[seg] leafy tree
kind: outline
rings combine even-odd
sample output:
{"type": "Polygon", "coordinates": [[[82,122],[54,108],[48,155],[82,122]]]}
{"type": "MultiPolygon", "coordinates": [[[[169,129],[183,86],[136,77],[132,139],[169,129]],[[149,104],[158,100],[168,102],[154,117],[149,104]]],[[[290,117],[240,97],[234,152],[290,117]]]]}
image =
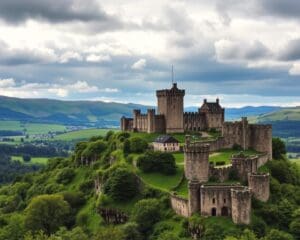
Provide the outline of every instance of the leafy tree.
{"type": "Polygon", "coordinates": [[[265,240],[293,240],[293,239],[292,235],[291,235],[287,233],[276,229],[272,229],[266,236],[264,239],[265,240]]]}
{"type": "Polygon", "coordinates": [[[300,239],[300,208],[298,208],[298,209],[294,211],[292,216],[293,218],[293,219],[290,224],[289,226],[290,232],[294,235],[296,239],[300,239]]]}
{"type": "Polygon", "coordinates": [[[104,186],[104,192],[108,195],[114,200],[119,201],[125,201],[130,199],[135,196],[138,192],[138,182],[136,177],[132,172],[125,168],[118,168],[116,169],[110,173],[109,177],[105,183],[104,186]]]}
{"type": "Polygon", "coordinates": [[[89,159],[89,161],[93,161],[93,162],[97,160],[106,149],[107,147],[107,143],[102,140],[97,140],[99,141],[89,143],[82,153],[82,156],[89,159]]]}
{"type": "Polygon", "coordinates": [[[31,156],[27,154],[24,154],[22,157],[24,162],[30,162],[31,160],[31,156]]]}
{"type": "Polygon", "coordinates": [[[58,183],[67,184],[71,182],[75,175],[75,171],[71,168],[65,168],[61,170],[60,171],[57,175],[56,178],[56,180],[58,183]]]}
{"type": "Polygon", "coordinates": [[[176,166],[175,159],[173,155],[169,153],[165,153],[149,151],[137,158],[137,167],[138,167],[144,172],[160,172],[164,174],[170,175],[176,173],[176,166]]]}
{"type": "Polygon", "coordinates": [[[148,143],[142,138],[138,137],[131,137],[130,139],[129,137],[130,147],[130,152],[133,153],[141,153],[145,151],[148,147],[148,143]]]}
{"type": "Polygon", "coordinates": [[[124,234],[125,235],[124,240],[141,240],[143,239],[142,236],[138,230],[138,224],[134,222],[129,222],[124,225],[123,224],[122,228],[121,228],[124,234]]]}
{"type": "Polygon", "coordinates": [[[125,239],[125,235],[123,231],[119,228],[114,226],[109,226],[104,228],[103,228],[95,235],[94,240],[110,240],[108,239],[115,240],[123,240],[125,239]]]}
{"type": "Polygon", "coordinates": [[[126,154],[130,153],[130,142],[127,138],[126,140],[125,138],[123,146],[123,150],[124,154],[126,154]]]}
{"type": "Polygon", "coordinates": [[[65,223],[65,219],[70,212],[70,208],[69,204],[65,201],[61,195],[41,195],[32,199],[30,203],[26,209],[25,223],[26,229],[34,231],[41,230],[45,232],[45,233],[49,235],[54,232],[65,223]]]}
{"type": "Polygon", "coordinates": [[[145,234],[146,233],[150,231],[155,223],[159,221],[161,219],[160,210],[160,205],[158,200],[154,199],[143,199],[136,203],[132,211],[132,220],[138,223],[139,231],[145,234]]]}
{"type": "Polygon", "coordinates": [[[272,155],[274,159],[281,159],[283,158],[283,154],[286,154],[286,150],[285,143],[279,138],[273,138],[272,141],[272,155]]]}
{"type": "Polygon", "coordinates": [[[181,238],[175,233],[171,231],[166,231],[162,233],[161,233],[157,239],[158,240],[180,240],[181,238]]]}

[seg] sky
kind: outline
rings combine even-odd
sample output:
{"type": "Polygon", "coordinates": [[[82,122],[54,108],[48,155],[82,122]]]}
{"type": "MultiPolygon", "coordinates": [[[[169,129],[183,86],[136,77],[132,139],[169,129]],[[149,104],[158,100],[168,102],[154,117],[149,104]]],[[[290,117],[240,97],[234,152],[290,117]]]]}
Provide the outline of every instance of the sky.
{"type": "Polygon", "coordinates": [[[210,101],[220,98],[221,104],[226,107],[259,106],[263,105],[300,106],[300,0],[150,0],[63,0],[59,1],[47,0],[0,0],[0,95],[25,98],[49,98],[67,100],[91,100],[110,101],[126,103],[130,102],[151,105],[156,104],[155,89],[171,88],[171,69],[174,65],[174,81],[178,83],[178,87],[186,89],[185,106],[199,106],[205,97],[210,101]]]}

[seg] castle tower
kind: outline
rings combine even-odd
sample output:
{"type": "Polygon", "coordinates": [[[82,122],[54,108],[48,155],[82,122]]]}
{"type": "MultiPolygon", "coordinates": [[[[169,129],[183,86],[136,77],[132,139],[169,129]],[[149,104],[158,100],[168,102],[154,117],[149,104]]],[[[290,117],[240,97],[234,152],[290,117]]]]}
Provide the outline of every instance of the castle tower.
{"type": "Polygon", "coordinates": [[[242,146],[243,150],[249,149],[248,148],[248,138],[249,140],[248,133],[248,122],[247,117],[242,117],[242,146]]]}
{"type": "Polygon", "coordinates": [[[141,110],[137,109],[134,109],[133,112],[133,130],[136,131],[137,131],[138,127],[138,123],[136,122],[139,120],[137,120],[141,113],[141,110]]]}
{"type": "Polygon", "coordinates": [[[231,209],[232,215],[232,219],[235,224],[250,224],[251,216],[251,193],[249,188],[246,187],[242,189],[231,189],[231,197],[232,211],[231,209]]]}
{"type": "Polygon", "coordinates": [[[188,192],[189,196],[188,207],[189,216],[193,215],[195,213],[200,212],[200,183],[196,180],[190,180],[188,184],[188,192]]]}
{"type": "Polygon", "coordinates": [[[155,131],[155,109],[148,109],[147,112],[147,132],[150,133],[154,133],[155,131]]]}
{"type": "Polygon", "coordinates": [[[195,142],[197,143],[190,143],[184,146],[184,165],[185,177],[189,180],[196,180],[200,182],[200,183],[205,182],[207,182],[209,177],[209,144],[203,144],[199,143],[195,142]]]}
{"type": "Polygon", "coordinates": [[[232,168],[236,170],[238,174],[240,180],[245,181],[247,181],[248,175],[248,173],[256,173],[258,168],[258,156],[254,155],[255,156],[248,156],[246,155],[242,152],[239,153],[234,155],[233,154],[231,158],[232,168]]]}
{"type": "Polygon", "coordinates": [[[269,174],[249,173],[248,176],[248,185],[252,192],[254,197],[259,200],[264,202],[268,201],[270,194],[270,176],[269,174]]]}
{"type": "Polygon", "coordinates": [[[177,88],[177,84],[175,83],[174,83],[172,88],[170,89],[160,90],[156,91],[158,111],[158,114],[161,114],[165,116],[166,130],[167,133],[175,133],[179,132],[180,133],[184,132],[183,115],[185,90],[181,90],[177,88]]]}

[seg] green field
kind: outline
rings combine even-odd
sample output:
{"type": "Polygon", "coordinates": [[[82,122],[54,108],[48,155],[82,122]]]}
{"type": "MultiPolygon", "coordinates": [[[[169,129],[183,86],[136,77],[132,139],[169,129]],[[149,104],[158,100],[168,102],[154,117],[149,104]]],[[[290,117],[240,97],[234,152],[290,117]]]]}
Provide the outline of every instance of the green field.
{"type": "Polygon", "coordinates": [[[0,121],[0,130],[22,131],[27,132],[25,133],[31,135],[36,134],[47,134],[48,132],[65,131],[66,129],[65,125],[53,124],[31,123],[23,123],[19,121],[0,121]]]}
{"type": "Polygon", "coordinates": [[[41,164],[43,165],[47,163],[49,158],[45,157],[31,157],[31,161],[27,163],[24,162],[22,156],[12,156],[12,160],[15,161],[19,161],[26,164],[41,164]]]}
{"type": "MultiPolygon", "coordinates": [[[[70,141],[75,140],[83,140],[88,139],[94,136],[103,136],[109,131],[113,129],[83,129],[85,130],[72,131],[67,133],[56,135],[52,140],[70,141]]],[[[119,130],[115,130],[113,131],[117,131],[119,130]]]]}

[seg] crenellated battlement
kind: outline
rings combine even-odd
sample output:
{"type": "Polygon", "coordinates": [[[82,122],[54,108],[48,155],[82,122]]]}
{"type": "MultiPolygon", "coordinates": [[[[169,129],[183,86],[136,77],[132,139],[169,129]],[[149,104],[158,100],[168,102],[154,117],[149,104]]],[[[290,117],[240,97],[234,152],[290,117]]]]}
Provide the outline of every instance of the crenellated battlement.
{"type": "Polygon", "coordinates": [[[248,185],[252,192],[255,198],[259,200],[264,202],[268,201],[270,194],[270,174],[268,173],[248,173],[248,185]]]}
{"type": "Polygon", "coordinates": [[[185,145],[184,148],[184,152],[187,153],[209,153],[209,144],[204,144],[200,142],[193,142],[188,145],[185,145]]]}
{"type": "Polygon", "coordinates": [[[268,130],[272,130],[272,125],[270,124],[250,124],[249,126],[252,128],[263,130],[263,129],[268,130]]]}
{"type": "Polygon", "coordinates": [[[173,87],[170,89],[157,90],[156,92],[156,96],[159,97],[163,97],[170,96],[170,97],[174,96],[178,96],[183,97],[185,94],[185,90],[179,89],[177,87],[177,83],[173,83],[173,87]]]}
{"type": "Polygon", "coordinates": [[[243,199],[247,199],[251,198],[251,192],[250,188],[244,186],[244,187],[239,188],[241,189],[233,188],[231,190],[232,198],[243,200],[243,199]]]}

